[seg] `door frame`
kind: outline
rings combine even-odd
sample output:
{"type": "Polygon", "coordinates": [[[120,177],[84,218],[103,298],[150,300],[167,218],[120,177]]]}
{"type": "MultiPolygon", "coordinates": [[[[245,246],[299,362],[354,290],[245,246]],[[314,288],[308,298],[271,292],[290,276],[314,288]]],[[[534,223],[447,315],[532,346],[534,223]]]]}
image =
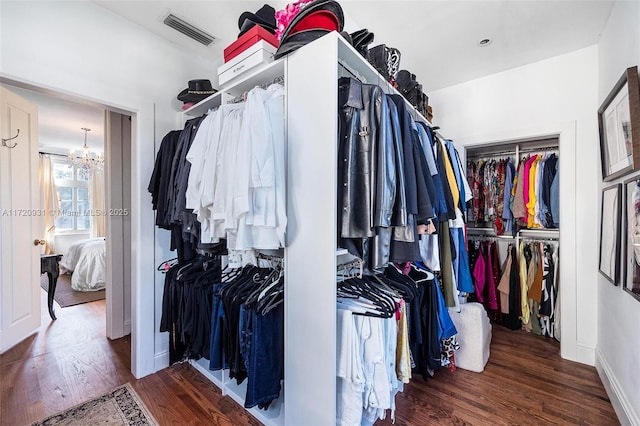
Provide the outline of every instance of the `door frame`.
{"type": "Polygon", "coordinates": [[[105,233],[111,237],[106,239],[106,280],[109,285],[106,292],[106,334],[109,339],[118,339],[131,333],[131,225],[130,221],[131,199],[131,189],[122,183],[130,181],[131,169],[131,135],[133,131],[130,116],[105,109],[104,114],[105,144],[104,148],[105,158],[105,204],[108,210],[105,220],[105,233]],[[129,287],[129,295],[125,292],[129,287]]]}
{"type": "Polygon", "coordinates": [[[131,263],[131,370],[136,379],[155,372],[155,273],[153,250],[155,246],[154,215],[151,204],[145,195],[149,177],[154,166],[154,156],[149,154],[149,141],[155,141],[155,110],[153,102],[131,93],[118,93],[116,99],[104,99],[100,97],[92,97],[88,87],[86,93],[78,93],[36,82],[27,82],[15,77],[8,78],[0,72],[0,82],[49,95],[77,100],[112,111],[131,116],[131,263]]]}
{"type": "MultiPolygon", "coordinates": [[[[576,167],[577,121],[570,121],[537,126],[529,128],[504,130],[489,134],[460,137],[455,140],[455,144],[459,147],[467,148],[494,143],[516,142],[553,137],[557,137],[559,142],[559,161],[561,166],[560,189],[560,221],[561,225],[559,233],[560,261],[560,276],[559,297],[561,301],[560,320],[560,354],[562,358],[590,365],[594,364],[595,349],[581,344],[578,340],[577,312],[578,308],[577,275],[577,265],[575,253],[577,253],[576,205],[577,184],[576,177],[576,167]]],[[[466,150],[461,150],[465,153],[462,158],[463,164],[466,164],[466,150]]]]}

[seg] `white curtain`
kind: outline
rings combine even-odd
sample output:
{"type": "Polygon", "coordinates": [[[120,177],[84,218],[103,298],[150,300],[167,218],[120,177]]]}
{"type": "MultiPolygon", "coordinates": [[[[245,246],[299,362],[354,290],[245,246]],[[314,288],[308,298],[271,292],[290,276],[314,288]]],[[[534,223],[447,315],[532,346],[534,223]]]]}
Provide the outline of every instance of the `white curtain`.
{"type": "Polygon", "coordinates": [[[49,155],[40,154],[39,159],[39,179],[41,199],[41,205],[44,210],[44,228],[45,254],[51,254],[55,253],[54,241],[55,233],[55,225],[56,213],[60,207],[57,189],[55,185],[52,163],[49,155]]]}
{"type": "Polygon", "coordinates": [[[103,237],[106,235],[105,224],[105,217],[106,213],[105,208],[105,192],[104,171],[100,170],[94,169],[90,175],[89,186],[89,205],[93,213],[90,219],[90,228],[91,238],[103,237]]]}

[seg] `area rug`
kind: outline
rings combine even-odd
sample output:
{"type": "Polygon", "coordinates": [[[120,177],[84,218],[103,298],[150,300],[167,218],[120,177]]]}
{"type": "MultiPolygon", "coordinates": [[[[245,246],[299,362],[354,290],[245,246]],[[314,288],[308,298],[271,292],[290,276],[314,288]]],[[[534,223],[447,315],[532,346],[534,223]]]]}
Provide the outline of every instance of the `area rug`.
{"type": "MultiPolygon", "coordinates": [[[[87,292],[75,291],[71,286],[71,274],[63,274],[58,277],[54,298],[57,303],[63,308],[66,307],[95,301],[105,299],[105,290],[87,292]]],[[[46,274],[42,274],[41,277],[41,287],[46,291],[48,291],[48,278],[46,274]]]]}
{"type": "Polygon", "coordinates": [[[111,425],[142,426],[157,426],[158,424],[145,406],[129,383],[127,383],[108,393],[73,407],[33,424],[33,426],[47,426],[51,425],[62,426],[111,425]]]}

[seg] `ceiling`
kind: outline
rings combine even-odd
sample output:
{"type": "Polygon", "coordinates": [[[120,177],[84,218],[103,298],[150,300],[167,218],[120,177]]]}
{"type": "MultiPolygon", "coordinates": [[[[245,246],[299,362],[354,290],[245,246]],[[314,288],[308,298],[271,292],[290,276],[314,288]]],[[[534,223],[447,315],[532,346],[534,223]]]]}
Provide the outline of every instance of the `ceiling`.
{"type": "MultiPolygon", "coordinates": [[[[614,0],[512,0],[492,1],[480,0],[454,1],[375,1],[339,0],[345,14],[345,29],[350,32],[364,27],[375,33],[374,45],[382,43],[401,50],[401,67],[415,74],[427,93],[431,91],[551,57],[595,44],[609,16],[614,0]],[[493,41],[485,47],[479,47],[479,40],[489,38],[493,41]]],[[[258,1],[117,1],[95,1],[100,5],[140,25],[186,50],[221,63],[223,49],[238,37],[237,19],[243,11],[257,11],[265,2],[258,1]],[[209,47],[203,46],[163,24],[162,21],[169,11],[217,38],[209,47]]],[[[289,2],[272,0],[271,5],[277,10],[282,8],[289,2]]]]}
{"type": "MultiPolygon", "coordinates": [[[[565,53],[597,43],[613,6],[613,0],[515,0],[381,1],[339,0],[345,15],[345,29],[348,33],[364,27],[375,33],[373,46],[382,43],[401,51],[401,69],[407,69],[416,74],[426,93],[463,82],[565,53]],[[483,48],[478,43],[485,37],[493,41],[483,48]]],[[[145,28],[190,53],[205,58],[217,66],[222,63],[223,49],[238,38],[237,19],[243,11],[258,11],[265,1],[156,1],[152,0],[136,1],[109,0],[95,3],[145,28]],[[216,41],[207,48],[161,23],[170,12],[216,37],[216,41]]],[[[97,151],[103,151],[103,110],[98,107],[17,88],[10,89],[39,106],[41,147],[55,151],[55,147],[63,151],[81,147],[84,137],[81,127],[91,128],[88,138],[89,147],[97,151]]],[[[288,1],[271,1],[271,5],[277,10],[285,6],[288,1]]]]}

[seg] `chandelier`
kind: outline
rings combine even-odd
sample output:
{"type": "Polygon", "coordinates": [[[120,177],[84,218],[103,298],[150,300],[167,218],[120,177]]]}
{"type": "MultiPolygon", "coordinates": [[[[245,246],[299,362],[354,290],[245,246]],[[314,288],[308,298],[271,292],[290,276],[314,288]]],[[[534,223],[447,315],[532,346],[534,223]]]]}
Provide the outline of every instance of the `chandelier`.
{"type": "Polygon", "coordinates": [[[85,131],[84,144],[81,151],[76,152],[75,150],[71,150],[68,155],[68,161],[77,167],[87,170],[102,170],[104,166],[104,158],[102,153],[91,152],[87,144],[87,133],[92,129],[84,128],[80,128],[85,131]]]}

